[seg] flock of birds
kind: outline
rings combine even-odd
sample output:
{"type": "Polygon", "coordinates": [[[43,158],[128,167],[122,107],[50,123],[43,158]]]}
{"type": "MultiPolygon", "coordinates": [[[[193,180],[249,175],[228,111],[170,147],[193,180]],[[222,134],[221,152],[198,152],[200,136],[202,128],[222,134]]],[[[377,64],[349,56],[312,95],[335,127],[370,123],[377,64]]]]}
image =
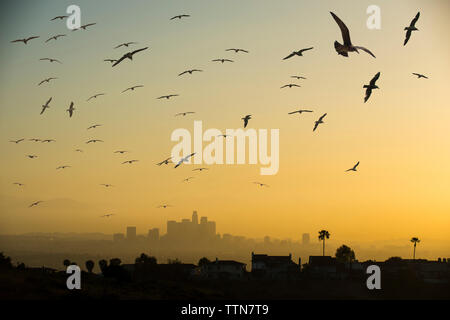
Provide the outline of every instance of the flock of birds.
{"type": "MultiPolygon", "coordinates": [[[[330,11],[332,17],[340,28],[343,42],[342,44],[337,41],[334,42],[334,47],[337,53],[347,58],[351,52],[359,53],[360,49],[376,59],[374,54],[367,48],[353,45],[351,41],[349,30],[343,21],[336,15],[330,11]]],[[[110,62],[113,68],[127,60],[133,61],[134,56],[149,49],[149,47],[145,47],[123,54],[119,59],[104,59],[105,62],[110,62]]],[[[365,90],[364,103],[368,101],[371,96],[374,89],[379,89],[376,83],[380,76],[380,71],[371,80],[368,85],[362,86],[365,90]]],[[[406,45],[410,39],[413,31],[417,31],[416,24],[420,16],[420,11],[413,19],[408,27],[405,27],[406,35],[403,45],[406,45]]],[[[314,47],[310,47],[294,51],[281,60],[291,59],[296,56],[302,58],[304,53],[314,49],[314,47]]],[[[174,168],[177,168],[194,156],[195,152],[184,157],[174,164],[174,168]]],[[[11,41],[11,43],[23,42],[26,46],[31,40],[38,39],[39,35],[11,41]]],[[[317,130],[319,125],[323,124],[327,113],[325,113],[314,122],[313,131],[317,130]]],[[[195,72],[203,72],[203,70],[197,69],[189,69],[178,74],[178,76],[191,75],[195,72]]],[[[41,108],[40,115],[43,115],[50,106],[52,99],[51,96],[41,108]]],[[[249,51],[241,48],[229,48],[224,51],[249,54],[249,51]]],[[[138,43],[136,42],[125,42],[114,47],[115,50],[123,47],[127,48],[138,43]]],[[[289,115],[307,113],[312,113],[314,110],[300,109],[288,113],[289,115]]],[[[67,112],[70,118],[75,114],[74,102],[70,102],[67,112]]],[[[58,34],[46,39],[46,43],[67,36],[66,34],[58,34]]],[[[156,164],[157,166],[167,165],[173,162],[171,156],[156,164]]],[[[243,122],[243,126],[245,129],[252,118],[252,115],[247,115],[242,118],[243,122]]],[[[212,62],[229,63],[233,63],[233,60],[224,58],[213,59],[212,62]]],[[[56,77],[49,77],[38,83],[38,86],[59,79],[56,77]]],[[[85,30],[89,27],[96,25],[96,23],[89,23],[71,31],[85,30]]],[[[136,85],[123,90],[122,93],[135,90],[144,87],[143,85],[136,85]]],[[[157,99],[170,99],[179,96],[178,94],[170,94],[157,97],[157,99]]],[[[47,143],[56,141],[51,139],[44,140],[33,138],[28,141],[47,143]]],[[[186,14],[180,14],[169,19],[171,20],[188,18],[191,16],[186,14]]],[[[286,88],[300,87],[301,86],[292,82],[281,87],[281,89],[286,88]]],[[[44,61],[63,63],[57,59],[47,57],[39,60],[44,61]]],[[[98,93],[86,99],[89,101],[105,95],[105,93],[98,93]]],[[[177,113],[175,116],[185,116],[196,113],[194,111],[177,113]]],[[[345,172],[356,171],[360,163],[359,160],[354,166],[345,172]]],[[[102,140],[96,139],[91,139],[85,143],[87,144],[103,142],[102,140]]],[[[307,78],[303,76],[294,75],[290,77],[299,80],[306,80],[307,78]]],[[[140,160],[133,159],[122,162],[122,164],[132,164],[140,160]]],[[[68,16],[57,16],[50,21],[67,19],[68,16]]],[[[412,73],[418,78],[429,79],[425,75],[417,73],[412,73]]],[[[269,187],[267,184],[259,182],[252,182],[261,187],[269,187]]],[[[56,168],[58,170],[63,170],[71,167],[67,165],[63,165],[56,168]]],[[[96,124],[86,128],[89,130],[102,126],[101,124],[96,124]]],[[[32,203],[29,207],[35,207],[44,201],[37,201],[32,203]]],[[[115,154],[124,154],[129,152],[125,150],[114,151],[115,154]]],[[[26,139],[20,139],[18,140],[11,140],[12,143],[19,144],[26,139]]],[[[168,204],[162,204],[156,208],[167,208],[172,206],[168,204]]],[[[100,216],[106,218],[111,217],[115,214],[110,213],[100,216]]],[[[209,168],[197,168],[192,170],[201,172],[209,168]]],[[[107,189],[114,186],[110,184],[100,184],[107,189]]],[[[187,183],[195,177],[188,177],[182,181],[187,183]]],[[[31,159],[36,159],[37,155],[25,155],[31,159]]],[[[14,185],[21,187],[25,185],[16,181],[14,185]]],[[[222,137],[226,138],[229,136],[222,134],[217,137],[222,137]]],[[[80,149],[76,149],[75,152],[84,152],[80,149]]]]}

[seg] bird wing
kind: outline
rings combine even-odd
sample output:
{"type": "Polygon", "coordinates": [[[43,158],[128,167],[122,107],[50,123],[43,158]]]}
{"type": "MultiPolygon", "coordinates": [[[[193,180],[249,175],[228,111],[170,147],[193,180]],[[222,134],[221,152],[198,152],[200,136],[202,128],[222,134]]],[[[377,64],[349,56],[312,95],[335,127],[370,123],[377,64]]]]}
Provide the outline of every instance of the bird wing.
{"type": "Polygon", "coordinates": [[[126,58],[126,55],[123,55],[120,59],[115,62],[112,66],[113,67],[117,65],[121,62],[126,58]]]}
{"type": "Polygon", "coordinates": [[[420,12],[418,12],[415,17],[411,22],[410,27],[415,27],[415,25],[418,20],[420,16],[420,12]]]}
{"type": "Polygon", "coordinates": [[[366,48],[359,46],[354,46],[354,48],[363,50],[364,51],[369,54],[375,58],[377,57],[371,52],[371,51],[366,48]]]}
{"type": "Polygon", "coordinates": [[[317,121],[316,120],[315,125],[313,129],[314,132],[317,128],[319,124],[319,121],[317,121]]]}
{"type": "Polygon", "coordinates": [[[364,100],[364,102],[368,102],[366,101],[370,98],[372,91],[372,90],[369,86],[366,90],[366,94],[364,100]]]}
{"type": "Polygon", "coordinates": [[[332,12],[330,12],[334,19],[338,25],[341,31],[343,40],[345,46],[349,46],[353,45],[351,43],[350,35],[349,31],[347,27],[342,20],[338,17],[332,12]]]}
{"type": "Polygon", "coordinates": [[[380,76],[380,72],[378,72],[373,78],[370,82],[370,85],[373,86],[374,86],[376,82],[379,78],[380,76]]]}
{"type": "Polygon", "coordinates": [[[296,53],[294,52],[284,58],[282,59],[284,60],[288,59],[296,55],[296,53]]]}
{"type": "Polygon", "coordinates": [[[296,111],[290,112],[287,114],[291,114],[300,113],[300,111],[298,110],[296,111]]]}
{"type": "Polygon", "coordinates": [[[308,48],[302,49],[298,52],[302,53],[306,51],[311,50],[314,48],[312,47],[308,48]]]}
{"type": "Polygon", "coordinates": [[[360,163],[359,160],[356,165],[355,164],[354,169],[356,169],[360,163]]]}
{"type": "Polygon", "coordinates": [[[24,40],[22,39],[19,39],[11,41],[11,43],[20,42],[24,42],[24,40]]]}
{"type": "Polygon", "coordinates": [[[327,114],[326,112],[325,114],[320,117],[319,120],[320,121],[322,121],[327,114]]]}
{"type": "Polygon", "coordinates": [[[52,97],[50,97],[48,101],[46,103],[47,106],[52,100],[52,97]]]}
{"type": "Polygon", "coordinates": [[[185,71],[181,73],[177,76],[180,76],[184,74],[188,73],[188,71],[185,71]]]}
{"type": "Polygon", "coordinates": [[[136,50],[132,52],[131,51],[131,55],[133,55],[141,51],[143,51],[147,49],[148,49],[148,47],[144,47],[146,48],[143,48],[136,50]]]}
{"type": "Polygon", "coordinates": [[[412,31],[411,30],[407,30],[406,35],[404,42],[404,44],[405,46],[408,42],[411,36],[412,31]]]}

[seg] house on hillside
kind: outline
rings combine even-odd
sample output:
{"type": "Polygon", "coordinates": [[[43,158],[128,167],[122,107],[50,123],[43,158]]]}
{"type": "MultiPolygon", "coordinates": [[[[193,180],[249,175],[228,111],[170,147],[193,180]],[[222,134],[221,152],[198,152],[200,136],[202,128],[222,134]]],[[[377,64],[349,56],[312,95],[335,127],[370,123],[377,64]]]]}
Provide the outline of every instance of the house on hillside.
{"type": "Polygon", "coordinates": [[[216,260],[203,265],[201,269],[200,273],[203,278],[210,279],[244,279],[246,274],[246,264],[239,262],[231,260],[220,260],[216,258],[216,260]]]}
{"type": "Polygon", "coordinates": [[[278,279],[287,279],[295,276],[299,273],[301,264],[301,260],[299,258],[299,265],[292,261],[292,255],[290,254],[287,256],[270,256],[266,254],[254,254],[252,251],[252,268],[251,272],[253,277],[257,278],[278,279]]]}

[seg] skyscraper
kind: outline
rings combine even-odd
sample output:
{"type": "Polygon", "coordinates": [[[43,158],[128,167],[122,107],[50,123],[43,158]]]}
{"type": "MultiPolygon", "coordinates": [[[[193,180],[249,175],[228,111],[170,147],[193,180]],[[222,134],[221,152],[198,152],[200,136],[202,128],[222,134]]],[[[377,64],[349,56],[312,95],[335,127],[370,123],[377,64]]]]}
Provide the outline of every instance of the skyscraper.
{"type": "Polygon", "coordinates": [[[197,225],[198,223],[198,216],[197,211],[193,211],[192,218],[192,223],[197,225]]]}
{"type": "Polygon", "coordinates": [[[131,227],[127,227],[127,240],[135,240],[136,238],[136,227],[132,226],[131,227]]]}

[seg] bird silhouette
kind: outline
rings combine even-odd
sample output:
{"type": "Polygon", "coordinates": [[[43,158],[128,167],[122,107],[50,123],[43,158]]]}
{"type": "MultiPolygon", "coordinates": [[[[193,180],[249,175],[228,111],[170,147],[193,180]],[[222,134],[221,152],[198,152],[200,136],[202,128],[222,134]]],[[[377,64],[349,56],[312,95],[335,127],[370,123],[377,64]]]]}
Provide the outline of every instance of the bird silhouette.
{"type": "Polygon", "coordinates": [[[113,187],[113,185],[109,184],[99,184],[102,186],[107,187],[105,188],[113,187]]]}
{"type": "Polygon", "coordinates": [[[182,182],[188,182],[196,177],[187,177],[189,178],[185,178],[182,182]]]}
{"type": "Polygon", "coordinates": [[[350,38],[350,34],[348,29],[344,22],[332,12],[330,12],[332,16],[340,28],[343,40],[343,44],[341,44],[337,41],[334,42],[334,47],[338,54],[348,58],[348,52],[355,52],[359,53],[357,49],[360,49],[366,52],[375,58],[376,58],[374,54],[369,50],[363,47],[353,45],[350,38]]]}
{"type": "Polygon", "coordinates": [[[285,60],[286,60],[297,55],[298,56],[303,56],[303,52],[310,50],[314,49],[312,48],[314,47],[312,47],[308,48],[302,49],[298,51],[294,51],[290,54],[284,58],[282,59],[285,60]]]}
{"type": "Polygon", "coordinates": [[[248,122],[251,118],[252,120],[251,115],[247,115],[243,118],[240,119],[244,121],[244,127],[245,129],[248,124],[248,122]]]}
{"type": "Polygon", "coordinates": [[[51,80],[59,79],[55,77],[49,77],[51,78],[47,78],[41,81],[38,85],[39,86],[44,83],[46,83],[44,82],[50,83],[51,80]]]}
{"type": "Polygon", "coordinates": [[[185,18],[190,17],[190,15],[184,14],[180,14],[182,15],[173,16],[175,17],[170,18],[170,20],[185,18]]]}
{"type": "Polygon", "coordinates": [[[262,183],[258,182],[254,182],[252,183],[257,184],[261,187],[269,187],[269,185],[262,183]]]}
{"type": "Polygon", "coordinates": [[[25,140],[23,137],[22,139],[16,140],[10,140],[11,143],[19,144],[21,142],[25,140]]]}
{"type": "Polygon", "coordinates": [[[115,153],[119,153],[122,154],[127,153],[130,151],[120,150],[118,151],[113,152],[115,153]]]}
{"type": "Polygon", "coordinates": [[[58,62],[58,63],[62,64],[59,60],[51,58],[42,58],[38,60],[45,61],[49,61],[50,63],[54,62],[58,62]]]}
{"type": "Polygon", "coordinates": [[[302,109],[298,110],[291,112],[288,113],[289,115],[297,113],[299,113],[299,115],[305,112],[306,112],[310,113],[314,111],[310,110],[307,110],[302,109]]]}
{"type": "Polygon", "coordinates": [[[164,208],[165,209],[169,207],[172,207],[172,205],[166,204],[162,204],[164,205],[160,205],[156,208],[164,208]]]}
{"type": "Polygon", "coordinates": [[[290,88],[295,87],[302,87],[296,84],[287,84],[285,85],[279,88],[282,88],[280,89],[288,87],[290,88]]]}
{"type": "Polygon", "coordinates": [[[167,95],[158,97],[157,99],[171,99],[169,98],[180,96],[177,94],[170,94],[172,95],[167,95]]]}
{"type": "Polygon", "coordinates": [[[125,161],[121,164],[134,164],[132,163],[137,162],[140,160],[127,160],[129,161],[125,161]]]}
{"type": "Polygon", "coordinates": [[[195,114],[195,112],[181,112],[183,113],[179,113],[174,116],[185,116],[189,114],[195,114]]]}
{"type": "Polygon", "coordinates": [[[31,159],[35,159],[39,156],[33,155],[26,155],[26,156],[31,159]]]}
{"type": "Polygon", "coordinates": [[[100,142],[105,142],[102,140],[96,139],[92,139],[88,141],[85,143],[87,144],[100,142]]]}
{"type": "Polygon", "coordinates": [[[180,159],[179,162],[173,167],[175,168],[179,167],[183,162],[187,162],[191,157],[195,155],[195,153],[191,153],[190,155],[185,156],[185,157],[180,159]]]}
{"type": "Polygon", "coordinates": [[[171,157],[169,158],[168,158],[156,164],[156,165],[160,166],[164,164],[167,165],[170,163],[171,163],[171,161],[172,157],[171,157]]]}
{"type": "Polygon", "coordinates": [[[422,78],[427,79],[428,79],[428,77],[422,74],[416,73],[411,73],[416,76],[417,76],[418,79],[422,78]]]}
{"type": "Polygon", "coordinates": [[[226,51],[234,51],[236,53],[242,52],[245,53],[249,53],[249,51],[243,49],[235,48],[230,48],[225,50],[226,51]]]}
{"type": "Polygon", "coordinates": [[[30,208],[38,205],[44,201],[37,201],[33,203],[29,206],[30,208]]]}
{"type": "Polygon", "coordinates": [[[25,44],[29,43],[28,42],[28,41],[39,38],[39,36],[32,36],[27,38],[21,39],[19,39],[11,41],[11,43],[23,42],[25,44]]]}
{"type": "Polygon", "coordinates": [[[57,170],[69,168],[72,166],[62,165],[64,166],[60,166],[56,168],[57,170]]]}
{"type": "Polygon", "coordinates": [[[72,102],[71,101],[69,108],[70,109],[65,110],[69,113],[69,117],[71,118],[75,109],[74,107],[74,103],[72,102]]]}
{"type": "Polygon", "coordinates": [[[105,93],[98,93],[100,94],[96,94],[88,98],[87,101],[90,101],[92,99],[96,99],[97,97],[105,95],[105,93]]]}
{"type": "Polygon", "coordinates": [[[364,85],[363,88],[366,88],[366,92],[364,100],[364,104],[370,98],[373,89],[379,89],[379,87],[375,84],[377,80],[378,80],[380,76],[380,72],[378,72],[371,80],[369,85],[364,85]]]}
{"type": "Polygon", "coordinates": [[[313,129],[313,131],[315,131],[319,125],[319,124],[323,124],[324,123],[323,120],[327,114],[326,112],[325,114],[323,114],[316,122],[315,120],[315,125],[313,129]]]}
{"type": "Polygon", "coordinates": [[[99,124],[96,124],[94,125],[93,125],[87,128],[87,130],[94,129],[103,125],[99,124]]]}
{"type": "Polygon", "coordinates": [[[234,62],[234,61],[229,59],[225,59],[221,58],[222,59],[215,59],[211,61],[216,62],[221,62],[223,64],[225,62],[234,62]]]}
{"type": "Polygon", "coordinates": [[[67,15],[63,15],[61,16],[57,16],[50,20],[51,21],[58,20],[56,19],[62,20],[68,17],[67,15]]]}
{"type": "Polygon", "coordinates": [[[61,37],[65,37],[67,35],[65,34],[59,34],[54,36],[53,36],[46,40],[45,43],[47,43],[52,40],[56,40],[61,37]]]}
{"type": "Polygon", "coordinates": [[[404,28],[404,29],[406,32],[406,34],[404,42],[404,46],[407,44],[410,38],[413,31],[417,31],[420,29],[417,29],[415,25],[418,20],[420,16],[420,12],[419,11],[411,22],[409,26],[404,28]]]}
{"type": "Polygon", "coordinates": [[[205,170],[210,170],[207,168],[198,168],[191,170],[194,171],[200,171],[201,172],[205,170]]]}
{"type": "Polygon", "coordinates": [[[12,184],[16,185],[20,187],[24,186],[24,184],[16,182],[12,184]]]}
{"type": "Polygon", "coordinates": [[[148,49],[148,47],[146,47],[130,52],[129,52],[124,55],[114,63],[113,63],[112,67],[116,66],[117,65],[122,62],[122,61],[126,59],[133,60],[133,56],[138,53],[140,52],[148,49]]]}
{"type": "Polygon", "coordinates": [[[117,46],[113,48],[115,49],[119,48],[123,46],[125,47],[129,47],[129,45],[133,44],[137,44],[137,42],[128,42],[120,44],[117,46]]]}
{"type": "Polygon", "coordinates": [[[90,24],[86,24],[79,27],[81,28],[76,28],[71,31],[76,31],[80,29],[82,29],[86,31],[87,31],[87,27],[89,27],[97,24],[95,23],[88,23],[90,24]]]}
{"type": "Polygon", "coordinates": [[[197,69],[190,69],[192,70],[188,70],[181,72],[183,73],[178,74],[178,76],[181,76],[188,73],[188,74],[192,74],[194,72],[203,72],[203,70],[197,69]]]}
{"type": "Polygon", "coordinates": [[[130,87],[126,89],[121,92],[122,93],[126,92],[130,90],[133,91],[137,88],[145,87],[142,85],[135,85],[137,86],[130,87]]]}
{"type": "Polygon", "coordinates": [[[353,167],[347,170],[346,171],[346,172],[351,171],[357,171],[357,169],[356,169],[360,163],[359,160],[353,167]]]}
{"type": "Polygon", "coordinates": [[[291,76],[291,78],[294,78],[298,80],[303,79],[307,80],[306,79],[308,78],[302,76],[298,76],[294,75],[295,76],[291,76]]]}

